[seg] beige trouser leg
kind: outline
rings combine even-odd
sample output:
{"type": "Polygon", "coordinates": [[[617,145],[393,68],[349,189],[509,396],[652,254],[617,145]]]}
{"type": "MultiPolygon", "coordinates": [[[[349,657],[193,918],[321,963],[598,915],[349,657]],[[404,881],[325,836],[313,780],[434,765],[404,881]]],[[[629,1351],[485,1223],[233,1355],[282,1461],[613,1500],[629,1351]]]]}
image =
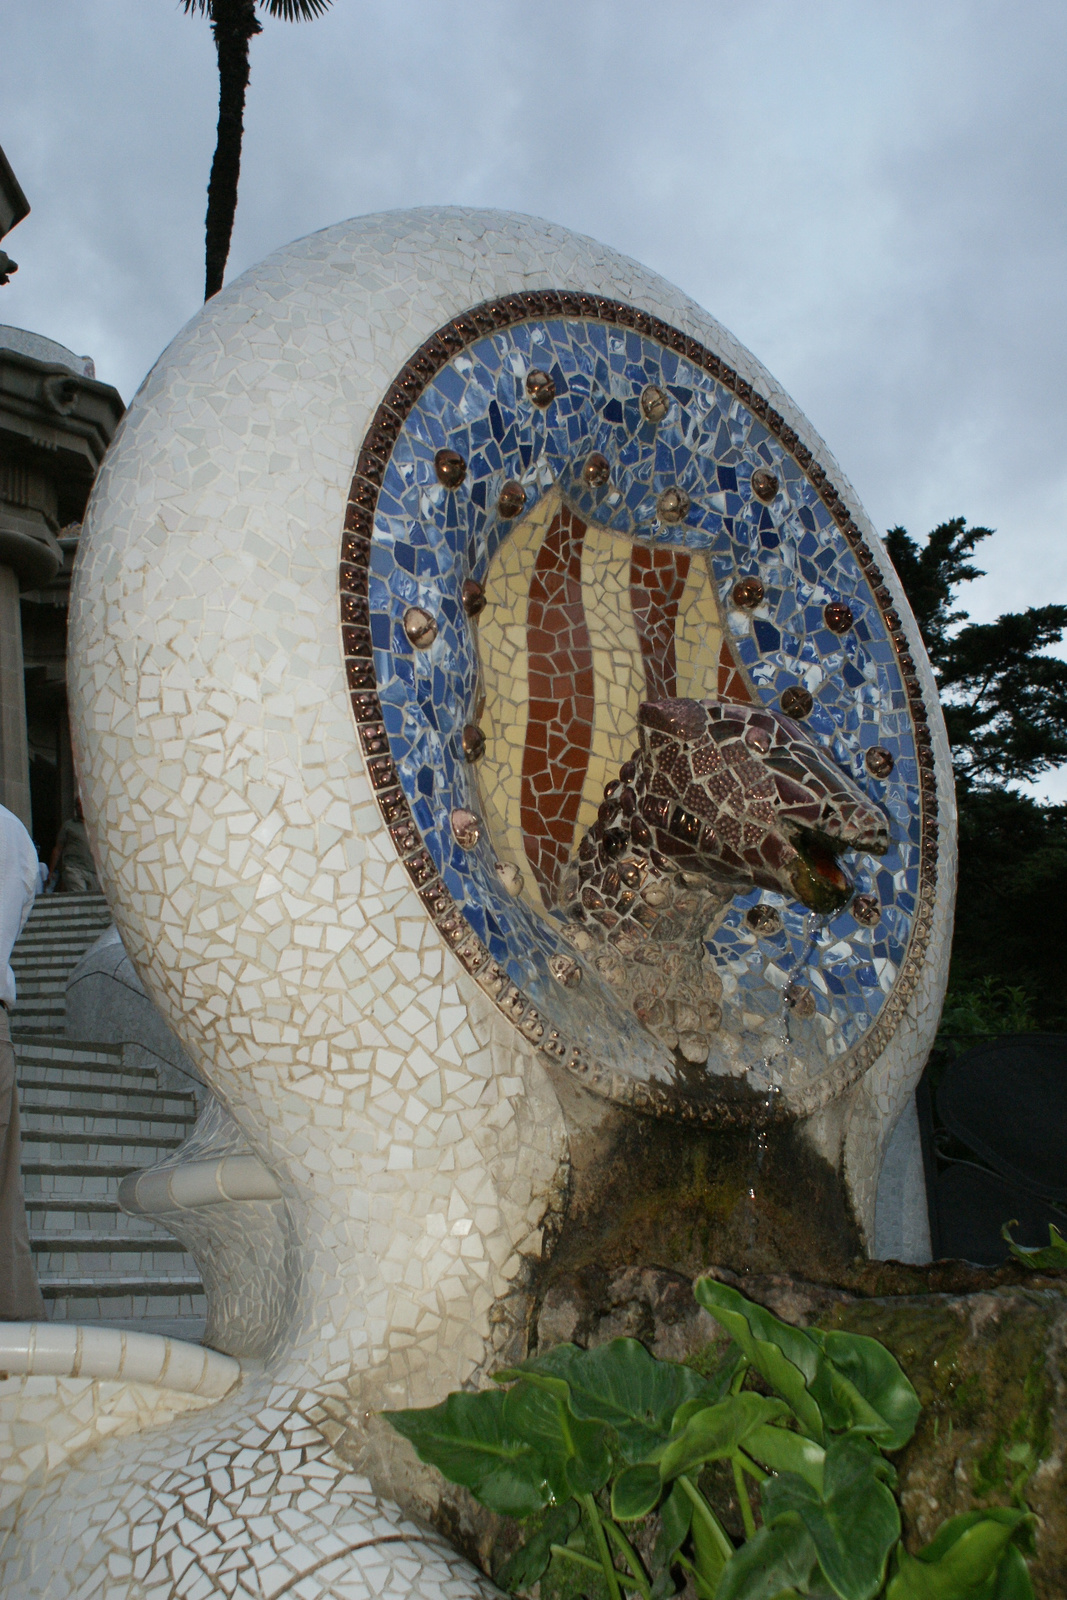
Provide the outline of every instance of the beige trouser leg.
{"type": "Polygon", "coordinates": [[[91,893],[95,894],[100,892],[100,886],[95,874],[80,866],[67,865],[62,867],[62,887],[65,892],[78,893],[91,893]]]}
{"type": "Polygon", "coordinates": [[[38,1285],[30,1249],[21,1177],[21,1150],[19,1112],[15,1076],[15,1062],[6,1010],[0,1007],[0,1318],[14,1320],[44,1320],[45,1306],[38,1285]]]}

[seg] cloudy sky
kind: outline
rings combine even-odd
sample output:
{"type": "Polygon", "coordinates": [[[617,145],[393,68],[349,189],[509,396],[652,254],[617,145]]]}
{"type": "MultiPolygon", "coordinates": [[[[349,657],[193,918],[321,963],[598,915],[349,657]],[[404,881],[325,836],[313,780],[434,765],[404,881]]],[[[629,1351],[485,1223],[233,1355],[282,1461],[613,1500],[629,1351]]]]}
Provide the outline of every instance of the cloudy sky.
{"type": "MultiPolygon", "coordinates": [[[[291,239],[357,213],[436,202],[497,206],[546,216],[624,250],[674,280],[733,330],[780,379],[831,445],[879,527],[902,523],[915,535],[958,513],[998,529],[981,556],[988,574],[966,597],[975,617],[1067,597],[1067,219],[1065,215],[1067,6],[1048,0],[522,0],[335,0],[331,13],[310,25],[267,21],[253,47],[241,190],[229,276],[291,239]]],[[[0,0],[4,69],[0,139],[34,210],[5,243],[21,270],[0,296],[0,320],[36,330],[96,359],[98,375],[130,398],[145,371],[202,299],[205,186],[214,142],[217,78],[209,25],[167,0],[0,0]]]]}

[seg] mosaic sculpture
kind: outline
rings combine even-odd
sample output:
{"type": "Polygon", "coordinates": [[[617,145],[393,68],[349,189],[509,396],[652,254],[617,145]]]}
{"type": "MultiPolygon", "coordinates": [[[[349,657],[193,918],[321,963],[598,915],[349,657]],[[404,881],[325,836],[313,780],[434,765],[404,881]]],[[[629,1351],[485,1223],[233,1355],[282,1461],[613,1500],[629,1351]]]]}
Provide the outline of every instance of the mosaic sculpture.
{"type": "MultiPolygon", "coordinates": [[[[638,709],[639,747],[605,788],[596,823],[583,835],[575,860],[566,867],[560,901],[574,924],[565,935],[616,991],[625,992],[636,1015],[662,1042],[692,1064],[704,1063],[722,1019],[722,983],[707,957],[705,944],[715,922],[736,895],[759,885],[827,916],[847,906],[854,890],[838,859],[846,851],[885,855],[889,847],[888,821],[856,784],[831,765],[799,726],[777,713],[735,703],[670,699],[645,702],[638,709]]],[[[577,979],[577,965],[555,971],[565,983],[577,979]]],[[[803,1002],[796,987],[787,996],[792,1009],[803,1002]]]]}
{"type": "Polygon", "coordinates": [[[368,1596],[487,1594],[481,1577],[408,1513],[462,1530],[464,1515],[373,1418],[378,1407],[427,1404],[521,1351],[534,1292],[614,1139],[713,1137],[720,1125],[792,1127],[870,1235],[881,1150],[922,1066],[943,996],[954,865],[947,750],[931,675],[897,581],[853,492],[815,432],[762,367],[691,300],[630,260],[555,226],[509,214],[439,209],[359,219],[282,249],[207,304],[144,381],[104,465],[82,536],[71,610],[72,704],[79,778],[101,872],[130,959],[221,1103],[177,1160],[134,1186],[144,1208],[186,1208],[190,1247],[238,1289],[211,1323],[213,1339],[245,1364],[242,1382],[214,1407],[95,1449],[25,1495],[0,1560],[4,1596],[368,1596]],[[642,904],[674,896],[680,973],[658,995],[601,967],[608,952],[638,968],[609,925],[648,852],[642,904]]]}

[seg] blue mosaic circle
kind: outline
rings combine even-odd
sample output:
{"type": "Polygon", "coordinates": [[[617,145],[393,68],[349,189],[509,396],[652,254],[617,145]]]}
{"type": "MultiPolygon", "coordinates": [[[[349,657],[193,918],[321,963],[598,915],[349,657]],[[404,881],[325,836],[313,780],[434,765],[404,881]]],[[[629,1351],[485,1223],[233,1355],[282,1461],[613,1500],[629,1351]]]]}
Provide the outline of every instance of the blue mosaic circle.
{"type": "Polygon", "coordinates": [[[499,518],[495,504],[506,480],[523,484],[527,514],[541,495],[557,489],[581,519],[634,539],[708,552],[722,612],[736,652],[764,703],[777,707],[786,689],[801,684],[814,696],[805,729],[892,819],[889,855],[850,861],[857,888],[881,903],[879,924],[865,927],[847,909],[823,922],[784,897],[757,890],[735,900],[707,944],[724,984],[722,1033],[708,1071],[774,1075],[767,1024],[781,1018],[780,1047],[793,1078],[815,1079],[870,1035],[900,979],[912,936],[920,888],[923,807],[913,683],[909,697],[890,626],[873,592],[881,576],[865,572],[851,541],[826,502],[836,498],[783,442],[783,433],[698,360],[641,331],[602,320],[563,316],[521,320],[465,342],[427,380],[392,433],[392,449],[378,465],[367,590],[375,679],[390,750],[412,818],[447,893],[492,958],[547,1022],[582,1051],[639,1076],[662,1076],[665,1051],[591,971],[577,990],[565,990],[550,976],[549,959],[572,951],[561,935],[562,917],[540,916],[502,889],[491,837],[465,851],[452,839],[452,808],[480,809],[476,773],[462,755],[462,728],[475,719],[479,671],[477,637],[460,600],[464,580],[484,580],[495,552],[517,523],[499,518]],[[414,650],[403,629],[404,612],[417,605],[436,617],[439,632],[430,650],[414,650]],[[656,496],[675,485],[687,492],[691,506],[682,526],[657,522],[656,496]],[[759,573],[766,596],[753,615],[731,608],[731,591],[740,577],[759,573]],[[783,1016],[782,990],[801,980],[813,994],[816,1014],[804,1021],[783,1016]],[[467,461],[466,479],[455,491],[439,484],[433,458],[445,448],[467,461]],[[756,937],[744,913],[761,900],[781,911],[781,932],[756,937]],[[531,403],[524,380],[531,368],[551,374],[557,398],[544,410],[531,403]],[[640,394],[651,383],[666,391],[671,409],[656,426],[641,415],[640,394]],[[585,484],[580,468],[593,450],[611,463],[611,492],[585,484]],[[752,494],[751,475],[761,466],[776,475],[780,490],[769,506],[752,494]],[[827,629],[823,609],[832,601],[847,604],[855,620],[844,636],[827,629]],[[871,777],[863,757],[875,745],[892,754],[893,770],[884,782],[871,777]]]}

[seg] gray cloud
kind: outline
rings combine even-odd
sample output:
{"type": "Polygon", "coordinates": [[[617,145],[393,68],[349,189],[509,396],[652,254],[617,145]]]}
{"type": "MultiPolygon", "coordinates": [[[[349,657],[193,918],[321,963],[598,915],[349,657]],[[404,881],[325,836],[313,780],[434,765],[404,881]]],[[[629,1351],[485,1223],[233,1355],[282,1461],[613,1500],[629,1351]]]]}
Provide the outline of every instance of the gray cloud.
{"type": "MultiPolygon", "coordinates": [[[[1067,13],[1057,0],[944,0],[936,7],[914,0],[750,0],[743,8],[717,0],[461,1],[338,0],[326,19],[296,27],[268,21],[254,45],[243,174],[231,276],[287,240],[355,213],[441,201],[508,207],[547,216],[630,252],[681,285],[744,339],[810,413],[881,526],[902,522],[915,534],[958,512],[999,528],[982,561],[990,575],[969,596],[975,615],[1067,597],[1067,403],[1062,376],[1067,356],[1064,61],[1067,13]]],[[[0,317],[87,351],[126,397],[201,299],[204,192],[214,137],[216,82],[209,28],[165,0],[54,0],[28,7],[5,0],[5,147],[35,210],[8,242],[21,271],[0,297],[0,317]]]]}

